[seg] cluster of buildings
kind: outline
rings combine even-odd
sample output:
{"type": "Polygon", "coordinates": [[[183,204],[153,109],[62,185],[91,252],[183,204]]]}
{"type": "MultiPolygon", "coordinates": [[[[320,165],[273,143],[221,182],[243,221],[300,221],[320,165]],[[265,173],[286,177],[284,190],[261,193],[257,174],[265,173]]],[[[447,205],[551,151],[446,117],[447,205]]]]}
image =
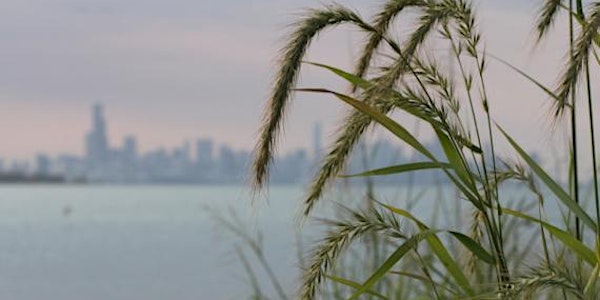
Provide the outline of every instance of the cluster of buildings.
{"type": "MultiPolygon", "coordinates": [[[[83,156],[64,154],[54,157],[44,154],[38,154],[32,164],[26,161],[14,161],[8,165],[0,161],[0,182],[57,182],[135,184],[151,183],[191,183],[224,184],[241,183],[247,180],[248,168],[251,161],[250,152],[246,150],[237,151],[225,144],[219,146],[211,138],[202,138],[192,142],[186,141],[179,146],[168,149],[163,147],[140,154],[137,137],[133,136],[124,137],[120,147],[113,147],[109,144],[103,107],[98,104],[92,107],[92,127],[85,137],[85,152],[83,156]]],[[[277,174],[280,179],[272,181],[279,183],[295,183],[309,173],[303,170],[314,163],[315,155],[304,150],[300,150],[277,159],[277,174]]]]}
{"type": "MultiPolygon", "coordinates": [[[[15,161],[9,166],[3,166],[0,162],[0,182],[36,181],[45,182],[100,183],[131,184],[174,183],[232,184],[246,182],[251,158],[250,151],[237,151],[226,145],[216,145],[212,139],[203,138],[191,143],[187,141],[171,149],[160,148],[144,153],[140,153],[136,136],[125,136],[120,147],[110,147],[102,105],[94,105],[92,111],[92,127],[85,137],[85,154],[81,156],[66,154],[53,157],[43,154],[37,155],[33,167],[28,163],[15,161]]],[[[272,169],[270,183],[275,184],[289,184],[306,183],[314,174],[324,154],[321,139],[321,127],[317,123],[314,128],[312,151],[305,149],[294,150],[276,158],[272,169]]],[[[416,159],[410,155],[404,154],[401,149],[387,141],[381,140],[375,143],[359,145],[353,155],[346,172],[353,173],[375,168],[404,163],[416,159]]],[[[414,178],[398,176],[373,178],[374,182],[389,183],[396,183],[409,180],[414,183],[414,178]]],[[[425,174],[416,182],[431,183],[432,176],[425,174]]]]}

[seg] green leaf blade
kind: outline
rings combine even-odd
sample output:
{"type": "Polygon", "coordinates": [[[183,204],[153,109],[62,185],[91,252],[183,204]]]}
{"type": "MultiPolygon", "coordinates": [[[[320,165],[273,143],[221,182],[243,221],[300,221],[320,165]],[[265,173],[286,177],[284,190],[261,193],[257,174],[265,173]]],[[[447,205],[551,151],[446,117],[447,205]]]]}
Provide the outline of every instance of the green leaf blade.
{"type": "Polygon", "coordinates": [[[408,252],[416,248],[420,242],[430,236],[434,235],[437,231],[433,230],[429,230],[417,234],[408,239],[390,255],[382,265],[365,281],[349,299],[350,300],[356,299],[360,296],[368,291],[371,287],[391,270],[395,264],[401,260],[408,252]]]}
{"type": "Polygon", "coordinates": [[[503,129],[498,126],[498,127],[501,132],[507,139],[512,146],[526,163],[529,165],[532,170],[559,200],[572,212],[581,219],[583,223],[595,232],[598,230],[596,224],[593,220],[583,209],[578,203],[574,201],[570,195],[553,179],[534,161],[532,157],[517,144],[503,129]]]}
{"type": "Polygon", "coordinates": [[[346,95],[325,89],[316,88],[316,89],[305,88],[303,89],[295,89],[298,91],[332,94],[344,102],[352,106],[356,109],[374,119],[378,123],[387,129],[393,134],[419,152],[432,160],[437,161],[433,154],[424,147],[410,132],[393,120],[374,108],[360,101],[346,95]]]}
{"type": "Polygon", "coordinates": [[[539,223],[566,246],[572,250],[580,256],[584,261],[588,263],[592,266],[595,266],[598,262],[597,258],[593,250],[590,249],[581,242],[575,238],[569,233],[555,226],[543,221],[539,219],[514,210],[508,209],[503,209],[503,213],[524,219],[532,222],[539,223]]]}
{"type": "Polygon", "coordinates": [[[305,63],[318,67],[328,70],[349,82],[349,83],[362,89],[366,89],[374,85],[372,83],[365,79],[345,71],[335,67],[329,65],[313,62],[305,62],[305,63]]]}
{"type": "Polygon", "coordinates": [[[447,163],[437,162],[417,162],[415,163],[411,163],[393,166],[372,170],[355,174],[347,175],[342,175],[339,177],[346,178],[358,177],[377,176],[381,176],[399,174],[414,171],[426,170],[435,169],[447,169],[451,168],[451,165],[447,163]]]}

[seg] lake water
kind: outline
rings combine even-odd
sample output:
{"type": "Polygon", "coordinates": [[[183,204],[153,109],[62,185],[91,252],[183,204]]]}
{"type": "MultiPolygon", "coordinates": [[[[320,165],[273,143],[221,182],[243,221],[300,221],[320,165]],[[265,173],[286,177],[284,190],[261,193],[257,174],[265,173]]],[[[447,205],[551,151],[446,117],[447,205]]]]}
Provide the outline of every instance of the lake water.
{"type": "MultiPolygon", "coordinates": [[[[0,299],[246,299],[251,289],[239,259],[234,250],[236,245],[243,246],[241,240],[218,223],[214,217],[215,212],[230,219],[229,208],[233,207],[243,221],[245,229],[263,231],[265,253],[286,289],[293,291],[297,272],[297,255],[293,228],[298,224],[295,220],[303,192],[302,187],[271,187],[268,199],[257,199],[253,206],[248,188],[235,186],[39,186],[0,186],[0,299]]],[[[436,193],[428,190],[418,203],[416,211],[425,215],[432,215],[432,201],[454,196],[450,189],[439,189],[436,193]]],[[[330,198],[340,202],[356,201],[360,193],[351,189],[330,198]]],[[[385,197],[412,197],[405,194],[395,194],[397,189],[385,188],[377,191],[384,191],[385,197]]],[[[316,231],[309,224],[304,227],[308,235],[316,231]]],[[[317,215],[321,217],[332,216],[326,210],[317,215]]]]}
{"type": "MultiPolygon", "coordinates": [[[[241,299],[250,290],[233,247],[240,240],[219,226],[206,208],[221,212],[228,218],[227,207],[236,207],[241,217],[251,220],[246,223],[266,228],[266,247],[270,259],[280,263],[275,272],[289,274],[293,269],[293,256],[288,255],[293,247],[290,237],[293,222],[291,218],[301,191],[295,187],[276,187],[271,189],[269,205],[257,203],[257,209],[251,208],[248,188],[233,186],[205,187],[179,186],[1,186],[0,191],[0,299],[241,299]]],[[[287,282],[293,281],[293,276],[287,276],[287,282]]]]}

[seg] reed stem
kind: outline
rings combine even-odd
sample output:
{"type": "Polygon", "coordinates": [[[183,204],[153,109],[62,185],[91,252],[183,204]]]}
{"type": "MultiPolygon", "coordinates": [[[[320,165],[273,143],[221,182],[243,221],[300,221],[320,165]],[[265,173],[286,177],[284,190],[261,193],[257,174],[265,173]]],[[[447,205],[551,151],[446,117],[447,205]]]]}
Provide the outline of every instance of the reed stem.
{"type": "MultiPolygon", "coordinates": [[[[573,87],[573,93],[571,93],[571,140],[572,154],[573,176],[574,181],[573,188],[573,194],[575,202],[579,204],[579,189],[578,166],[578,152],[577,139],[576,114],[575,87],[573,87]]],[[[570,55],[570,59],[572,62],[574,55],[574,20],[572,12],[573,10],[573,0],[569,0],[569,21],[570,55]]],[[[578,240],[582,240],[581,233],[580,219],[576,216],[575,221],[575,227],[576,237],[578,240]]],[[[580,7],[581,1],[577,0],[578,8],[580,7]]]]}

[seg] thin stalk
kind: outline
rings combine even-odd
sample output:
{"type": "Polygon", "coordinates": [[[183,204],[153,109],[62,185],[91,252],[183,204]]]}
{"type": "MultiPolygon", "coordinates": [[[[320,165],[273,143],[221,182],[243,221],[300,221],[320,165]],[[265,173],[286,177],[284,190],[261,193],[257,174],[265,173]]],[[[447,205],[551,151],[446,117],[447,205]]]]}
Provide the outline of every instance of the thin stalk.
{"type": "MultiPolygon", "coordinates": [[[[598,186],[598,169],[596,153],[595,130],[593,112],[590,72],[589,65],[589,60],[590,59],[586,58],[585,63],[585,71],[586,89],[588,104],[588,112],[590,127],[590,135],[591,145],[592,159],[594,195],[596,210],[596,217],[597,229],[596,244],[600,238],[600,224],[597,223],[600,219],[600,200],[598,186]]],[[[582,19],[586,19],[583,11],[582,0],[577,0],[577,15],[582,19]]]]}
{"type": "MultiPolygon", "coordinates": [[[[495,213],[491,210],[491,220],[490,220],[487,212],[484,213],[486,227],[488,227],[490,241],[498,258],[499,263],[497,267],[498,279],[502,282],[509,282],[510,280],[509,273],[503,249],[502,236],[502,231],[497,227],[501,224],[499,220],[497,222],[495,213]]],[[[489,186],[489,176],[486,165],[484,152],[481,155],[481,165],[483,169],[483,176],[485,179],[484,187],[485,195],[490,206],[493,206],[491,192],[489,186]]],[[[467,90],[467,95],[476,133],[476,138],[481,148],[482,146],[482,142],[477,119],[474,107],[472,94],[470,89],[467,90]]],[[[454,53],[457,59],[463,80],[466,87],[469,87],[464,67],[460,58],[460,54],[453,40],[450,40],[454,53]]],[[[483,83],[481,64],[477,62],[480,78],[483,83]]],[[[488,126],[491,122],[488,113],[488,126]]],[[[475,161],[478,171],[479,167],[476,159],[475,161]]],[[[495,159],[492,167],[496,168],[495,159]]],[[[492,152],[492,156],[495,156],[494,152],[492,152]]],[[[503,288],[502,283],[499,288],[503,288]]],[[[499,203],[496,204],[499,209],[499,203]]],[[[498,216],[502,216],[500,212],[498,216]]]]}
{"type": "Polygon", "coordinates": [[[502,274],[504,273],[508,274],[508,268],[506,260],[503,254],[503,250],[500,247],[497,242],[497,232],[498,231],[494,232],[494,226],[488,214],[483,210],[483,219],[484,223],[487,233],[488,239],[498,260],[498,263],[495,268],[497,273],[497,279],[502,282],[498,282],[501,291],[504,287],[503,283],[505,282],[505,276],[502,274]]]}
{"type": "MultiPolygon", "coordinates": [[[[452,46],[452,50],[459,66],[461,76],[463,80],[463,84],[468,88],[468,84],[469,85],[464,67],[460,58],[460,55],[454,41],[450,38],[450,42],[452,46]]],[[[484,147],[481,142],[476,116],[474,109],[472,98],[470,91],[470,89],[467,90],[467,95],[471,112],[473,119],[477,140],[480,148],[484,147]]],[[[485,169],[482,175],[478,160],[475,158],[475,154],[471,151],[474,163],[479,176],[482,178],[485,178],[485,169]]],[[[450,34],[447,35],[450,37],[450,34]]]]}
{"type": "MultiPolygon", "coordinates": [[[[487,117],[488,132],[490,143],[490,147],[492,158],[492,165],[494,177],[494,183],[498,180],[497,175],[497,168],[495,150],[491,119],[491,112],[490,114],[485,81],[483,75],[484,70],[483,67],[483,60],[480,64],[477,53],[475,57],[477,61],[478,71],[480,79],[481,85],[484,109],[487,117]]],[[[498,217],[497,223],[499,249],[501,253],[502,258],[504,258],[504,248],[502,228],[502,208],[499,197],[498,185],[494,184],[496,204],[498,217]]],[[[508,269],[505,265],[502,271],[504,284],[510,282],[510,274],[508,269]]],[[[491,202],[494,194],[487,187],[490,197],[489,201],[491,202]]],[[[487,181],[485,185],[489,185],[489,181],[487,181]]],[[[494,215],[493,210],[491,215],[494,215]]]]}
{"type": "MultiPolygon", "coordinates": [[[[478,142],[479,146],[482,147],[482,145],[478,123],[476,115],[474,108],[473,101],[470,89],[467,91],[467,95],[469,102],[469,104],[475,128],[476,135],[478,142]]],[[[466,73],[458,52],[454,43],[452,42],[453,49],[457,59],[465,85],[467,85],[466,73]]],[[[484,153],[482,153],[481,156],[483,172],[483,177],[487,183],[489,181],[487,169],[485,162],[484,153]]],[[[490,228],[491,230],[498,231],[497,224],[492,212],[492,219],[485,224],[491,224],[492,228],[490,228]]],[[[484,184],[485,193],[490,205],[492,205],[488,187],[484,184]]],[[[500,261],[504,260],[500,258],[501,254],[498,251],[500,247],[497,247],[494,242],[495,249],[500,261]]],[[[499,278],[503,280],[502,272],[501,270],[497,270],[499,278]]],[[[479,165],[475,159],[475,162],[478,172],[480,172],[479,165]]],[[[484,212],[484,214],[487,219],[487,213],[484,212]]],[[[492,234],[491,236],[496,236],[492,234]]],[[[500,238],[501,241],[501,235],[500,238]]]]}
{"type": "Polygon", "coordinates": [[[265,298],[261,290],[259,282],[256,275],[253,270],[252,267],[249,262],[248,259],[240,248],[236,248],[236,251],[242,263],[244,270],[245,270],[250,281],[250,284],[254,292],[253,291],[253,296],[257,298],[257,299],[261,299],[265,298]]]}
{"type": "MultiPolygon", "coordinates": [[[[576,119],[576,110],[575,91],[571,95],[571,138],[573,153],[572,159],[574,184],[573,193],[576,203],[579,203],[579,191],[578,168],[578,161],[576,119]]],[[[572,12],[573,10],[573,0],[569,0],[569,25],[570,47],[570,58],[572,61],[574,54],[574,20],[572,12]]],[[[576,237],[578,240],[582,240],[580,225],[580,220],[577,216],[575,219],[576,233],[576,237]]],[[[581,5],[580,0],[578,0],[578,7],[582,6],[581,5]]]]}
{"type": "MultiPolygon", "coordinates": [[[[377,234],[373,232],[368,235],[368,241],[366,247],[367,251],[371,250],[372,252],[373,266],[375,267],[379,265],[381,261],[380,254],[380,245],[379,240],[377,234]]],[[[371,176],[364,177],[364,182],[366,189],[366,193],[365,197],[367,209],[370,213],[371,212],[375,211],[375,198],[373,181],[371,176]]],[[[364,170],[369,170],[369,162],[370,158],[368,156],[369,154],[365,143],[361,143],[362,147],[361,160],[362,166],[364,170]]],[[[374,153],[377,152],[377,149],[374,149],[374,153]]]]}
{"type": "Polygon", "coordinates": [[[540,224],[540,229],[544,254],[544,257],[546,261],[546,264],[550,265],[551,262],[550,257],[548,246],[548,242],[547,242],[545,230],[541,222],[543,219],[543,199],[541,199],[542,196],[537,196],[541,198],[540,199],[539,201],[540,201],[538,209],[540,224]]]}
{"type": "MultiPolygon", "coordinates": [[[[499,281],[498,283],[500,288],[504,288],[503,282],[509,282],[510,279],[508,275],[508,268],[503,249],[502,243],[500,242],[502,238],[499,234],[498,225],[495,219],[495,215],[492,211],[491,213],[485,210],[485,201],[483,201],[480,209],[483,214],[485,227],[487,231],[487,236],[499,263],[496,266],[497,277],[499,281]]],[[[493,210],[493,205],[491,201],[491,196],[488,184],[484,184],[484,188],[490,209],[493,210]]],[[[460,149],[459,144],[455,141],[453,135],[448,135],[451,141],[457,149],[460,149]]],[[[485,168],[485,162],[483,159],[482,163],[484,168],[484,175],[486,179],[486,182],[489,182],[487,171],[485,168]]],[[[468,166],[464,154],[461,153],[460,158],[462,163],[468,166]]],[[[476,184],[471,174],[469,177],[471,184],[476,184]]],[[[461,66],[464,78],[465,77],[464,68],[461,66]]],[[[442,170],[449,176],[452,177],[446,170],[442,170]]],[[[473,109],[473,117],[476,118],[476,116],[473,109]]],[[[460,63],[460,55],[458,55],[459,65],[460,63]]],[[[427,93],[426,89],[423,86],[423,90],[427,93]]],[[[479,130],[476,131],[479,138],[479,130]]],[[[419,83],[421,82],[415,74],[419,83]]],[[[481,144],[481,139],[479,139],[479,143],[481,144]]],[[[442,117],[442,122],[445,122],[442,117]]]]}
{"type": "MultiPolygon", "coordinates": [[[[504,258],[503,250],[497,241],[498,241],[496,223],[489,219],[488,213],[484,209],[484,222],[488,231],[488,235],[490,242],[497,257],[499,264],[497,268],[498,276],[499,280],[503,282],[509,282],[508,273],[508,269],[505,257],[504,258]]],[[[411,67],[409,62],[400,49],[395,49],[397,53],[403,61],[417,81],[417,82],[430,102],[433,103],[432,99],[424,84],[413,68],[411,67]]],[[[453,177],[449,171],[444,169],[443,172],[452,179],[453,177]]],[[[461,154],[461,160],[465,163],[463,156],[461,154]]],[[[485,160],[482,165],[485,169],[485,160]]],[[[474,183],[472,176],[469,177],[474,183]]],[[[489,192],[487,186],[485,191],[489,192]]],[[[495,216],[492,212],[492,218],[495,216]]],[[[499,285],[502,289],[502,284],[499,285]]]]}
{"type": "Polygon", "coordinates": [[[431,285],[433,291],[436,297],[436,299],[442,299],[437,288],[437,285],[433,279],[427,267],[427,263],[426,262],[417,250],[415,248],[415,253],[422,265],[422,271],[425,275],[427,277],[428,281],[431,285]]]}
{"type": "Polygon", "coordinates": [[[280,283],[267,260],[262,252],[262,251],[259,253],[257,253],[257,256],[264,269],[267,273],[272,284],[278,295],[279,299],[288,299],[283,288],[280,283]]]}
{"type": "Polygon", "coordinates": [[[596,210],[597,236],[597,241],[600,237],[600,223],[598,222],[600,219],[600,201],[598,185],[598,168],[596,152],[595,131],[594,126],[595,128],[593,113],[592,99],[591,90],[591,83],[589,69],[589,62],[586,58],[585,70],[586,74],[586,84],[588,103],[588,112],[590,127],[590,135],[591,145],[592,159],[593,177],[594,191],[594,195],[596,210]]]}
{"type": "MultiPolygon", "coordinates": [[[[496,233],[492,235],[494,249],[497,254],[500,263],[498,273],[499,279],[503,282],[509,282],[509,274],[504,255],[502,239],[502,231],[499,226],[501,226],[500,220],[495,218],[495,213],[491,210],[491,219],[486,222],[491,227],[490,229],[496,233]]],[[[476,135],[480,147],[483,147],[476,114],[474,108],[473,99],[470,88],[467,91],[467,95],[471,112],[473,119],[476,135]]],[[[481,155],[483,174],[485,179],[484,188],[486,197],[490,206],[493,206],[492,201],[492,195],[489,186],[489,177],[486,165],[484,152],[481,155]]],[[[466,72],[460,58],[460,54],[453,41],[451,39],[452,48],[457,59],[463,80],[466,86],[468,87],[468,83],[466,77],[466,72]]],[[[478,69],[482,84],[483,86],[483,82],[481,65],[476,56],[478,69]]],[[[488,111],[486,106],[486,112],[488,116],[488,127],[491,132],[491,122],[488,111]]],[[[496,168],[496,164],[494,159],[493,165],[494,171],[496,168]]],[[[484,95],[485,93],[485,86],[482,87],[484,95]]],[[[478,171],[479,167],[476,160],[475,161],[478,171]]],[[[492,156],[495,156],[494,150],[492,150],[492,156]]],[[[496,204],[500,210],[500,206],[497,202],[496,204]]],[[[502,215],[500,211],[499,218],[502,215]]],[[[487,219],[487,213],[483,213],[485,214],[487,219]]]]}
{"type": "Polygon", "coordinates": [[[582,19],[584,18],[583,7],[582,0],[576,0],[576,5],[577,13],[582,19]]]}

